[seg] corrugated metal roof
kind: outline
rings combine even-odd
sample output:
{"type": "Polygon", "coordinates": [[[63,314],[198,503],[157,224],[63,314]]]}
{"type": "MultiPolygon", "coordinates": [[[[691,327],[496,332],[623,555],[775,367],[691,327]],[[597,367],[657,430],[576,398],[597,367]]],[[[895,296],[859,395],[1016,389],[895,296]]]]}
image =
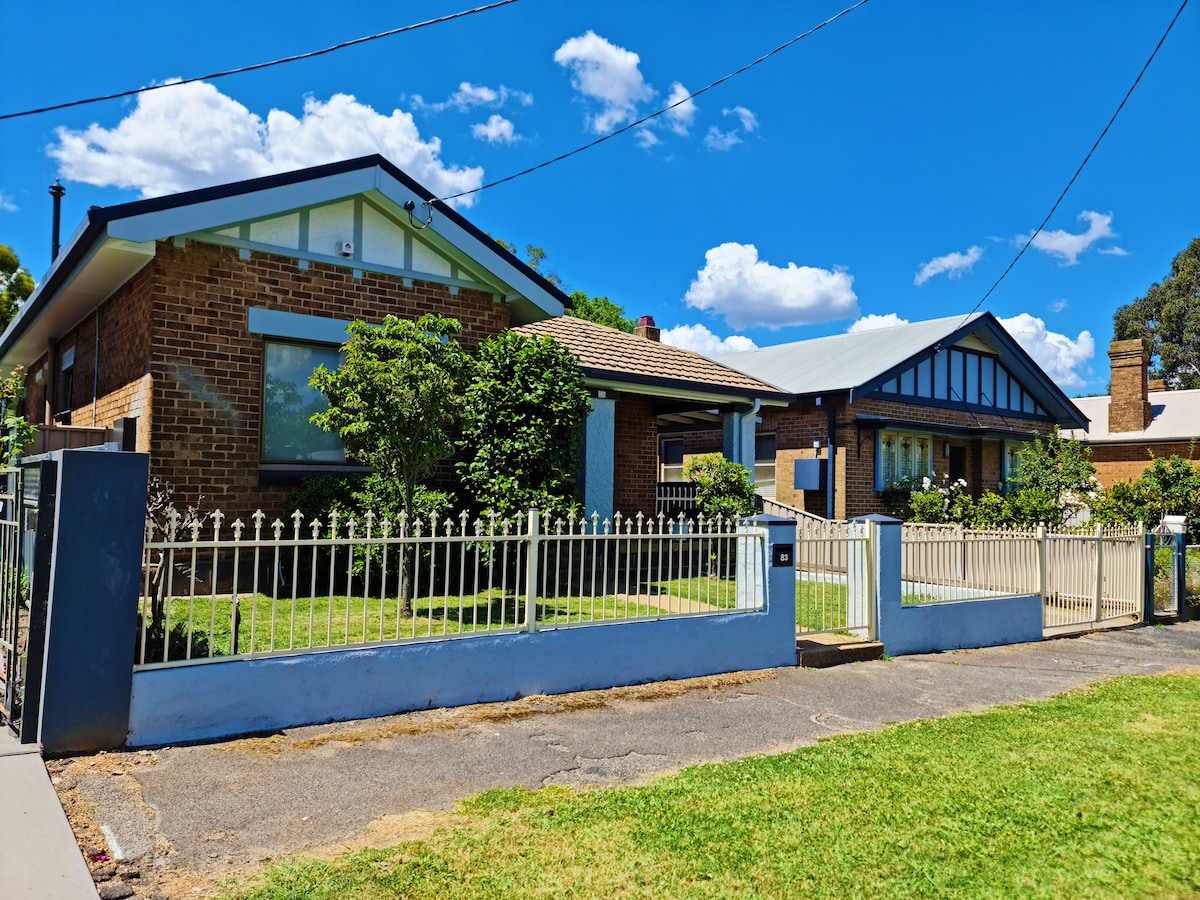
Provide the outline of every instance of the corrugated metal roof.
{"type": "Polygon", "coordinates": [[[813,339],[721,356],[721,363],[800,395],[851,390],[867,383],[981,317],[984,313],[973,313],[813,339]]]}
{"type": "Polygon", "coordinates": [[[1144,430],[1112,433],[1108,431],[1108,415],[1110,396],[1076,398],[1073,403],[1090,419],[1089,429],[1073,429],[1064,433],[1090,443],[1129,443],[1163,441],[1189,441],[1200,436],[1200,390],[1155,391],[1148,394],[1152,412],[1151,424],[1144,430]]]}
{"type": "Polygon", "coordinates": [[[676,384],[682,389],[702,390],[735,396],[788,399],[786,391],[695,353],[571,316],[561,316],[513,328],[513,332],[533,336],[550,336],[567,346],[576,356],[586,374],[598,378],[649,383],[661,386],[676,384]]]}

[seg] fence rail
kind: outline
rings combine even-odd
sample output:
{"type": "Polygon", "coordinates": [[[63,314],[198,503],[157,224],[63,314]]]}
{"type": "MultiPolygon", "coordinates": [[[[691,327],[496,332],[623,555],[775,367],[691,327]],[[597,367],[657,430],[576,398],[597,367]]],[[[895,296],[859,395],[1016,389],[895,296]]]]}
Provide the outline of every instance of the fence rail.
{"type": "Polygon", "coordinates": [[[162,529],[150,522],[147,529],[136,666],[140,668],[378,644],[407,642],[763,609],[763,563],[765,540],[762,530],[725,520],[648,517],[554,521],[534,513],[515,521],[470,519],[465,513],[453,520],[388,522],[367,514],[362,521],[312,520],[295,513],[289,527],[258,512],[246,523],[214,512],[208,522],[185,522],[171,509],[162,529]]]}
{"type": "Polygon", "coordinates": [[[1045,627],[1081,625],[1126,617],[1140,618],[1143,610],[1145,561],[1145,531],[1141,525],[1055,531],[973,530],[957,525],[904,524],[902,535],[902,572],[904,602],[909,605],[1035,594],[1043,595],[1045,627]]]}

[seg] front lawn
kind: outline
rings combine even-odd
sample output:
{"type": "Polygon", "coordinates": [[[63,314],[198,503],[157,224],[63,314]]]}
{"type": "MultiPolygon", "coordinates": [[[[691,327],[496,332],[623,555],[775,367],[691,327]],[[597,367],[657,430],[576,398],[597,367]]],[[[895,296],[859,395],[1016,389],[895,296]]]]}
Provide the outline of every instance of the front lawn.
{"type": "Polygon", "coordinates": [[[890,727],[880,732],[831,738],[795,752],[690,768],[646,785],[617,789],[498,789],[460,803],[457,822],[440,827],[431,838],[348,855],[333,862],[302,860],[273,867],[224,896],[262,900],[295,898],[724,897],[1180,897],[1200,894],[1200,676],[1119,678],[1047,701],[890,727]]]}

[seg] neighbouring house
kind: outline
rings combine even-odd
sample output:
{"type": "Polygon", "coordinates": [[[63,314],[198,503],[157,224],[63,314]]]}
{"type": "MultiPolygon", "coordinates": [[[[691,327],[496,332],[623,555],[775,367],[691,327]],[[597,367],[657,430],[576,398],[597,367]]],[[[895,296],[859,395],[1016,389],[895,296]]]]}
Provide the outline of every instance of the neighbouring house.
{"type": "MultiPolygon", "coordinates": [[[[965,480],[972,494],[999,489],[1014,473],[1021,445],[1055,428],[1086,428],[1086,417],[989,313],[976,313],[808,340],[719,357],[724,364],[794,394],[794,401],[785,408],[763,407],[756,428],[756,478],[778,501],[831,519],[885,512],[882,492],[897,480],[913,476],[965,480]]],[[[665,470],[674,458],[722,449],[719,432],[684,428],[677,434],[660,434],[660,462],[665,470]]]]}
{"type": "Polygon", "coordinates": [[[570,349],[578,360],[591,396],[592,410],[587,426],[582,491],[586,510],[607,517],[617,510],[625,515],[648,514],[664,508],[656,482],[682,479],[682,457],[667,464],[677,477],[661,478],[659,448],[662,429],[704,427],[717,429],[712,449],[748,466],[753,466],[754,432],[760,411],[769,408],[783,410],[791,400],[790,393],[690,351],[660,343],[660,331],[647,316],[632,334],[567,315],[517,326],[513,331],[532,336],[550,336],[570,349]]]}
{"type": "Polygon", "coordinates": [[[1162,382],[1151,383],[1149,379],[1150,352],[1141,340],[1112,341],[1109,349],[1111,380],[1109,396],[1077,398],[1074,402],[1091,422],[1068,433],[1090,446],[1098,480],[1104,486],[1135,480],[1148,468],[1153,458],[1183,457],[1200,468],[1199,448],[1192,446],[1200,437],[1200,390],[1168,390],[1162,382]]]}
{"type": "Polygon", "coordinates": [[[370,157],[105,208],[93,208],[0,340],[0,365],[27,367],[27,416],[36,424],[86,432],[81,440],[59,436],[59,444],[93,443],[115,425],[122,447],[150,453],[151,472],[174,485],[177,499],[244,515],[258,508],[281,515],[289,490],[306,475],[354,472],[337,439],[310,425],[307,418],[325,399],[308,387],[308,376],[319,363],[335,367],[349,320],[381,321],[388,313],[412,319],[431,311],[462,321],[466,348],[510,327],[562,315],[570,299],[452,209],[437,202],[427,223],[424,204],[435,196],[385,159],[370,157]]]}

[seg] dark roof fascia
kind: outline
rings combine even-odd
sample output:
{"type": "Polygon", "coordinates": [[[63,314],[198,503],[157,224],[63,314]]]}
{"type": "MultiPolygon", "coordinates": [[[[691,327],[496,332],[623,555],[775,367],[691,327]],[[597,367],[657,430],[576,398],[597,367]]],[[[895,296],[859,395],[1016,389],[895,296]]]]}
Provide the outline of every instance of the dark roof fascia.
{"type": "Polygon", "coordinates": [[[986,313],[976,318],[964,317],[964,324],[959,327],[933,344],[929,345],[882,373],[851,389],[851,402],[859,395],[867,394],[877,389],[887,382],[926,359],[931,359],[943,346],[947,346],[978,330],[979,326],[991,313],[986,313]]]}
{"type": "Polygon", "coordinates": [[[857,415],[854,420],[857,425],[876,429],[895,428],[913,431],[957,435],[972,437],[1029,440],[1040,434],[1033,429],[1025,430],[994,428],[989,426],[971,426],[953,425],[881,416],[857,415]]]}
{"type": "Polygon", "coordinates": [[[1054,402],[1042,406],[1058,405],[1063,415],[1053,415],[1058,424],[1070,427],[1087,428],[1088,420],[1057,385],[1046,376],[1039,365],[1029,355],[1007,332],[991,312],[985,313],[959,327],[945,337],[874,378],[852,389],[851,395],[865,394],[877,389],[909,368],[926,359],[932,359],[941,349],[952,345],[966,336],[986,327],[990,335],[1003,345],[1005,352],[1014,356],[1039,389],[1054,402]]]}
{"type": "Polygon", "coordinates": [[[715,394],[732,398],[751,397],[787,404],[793,400],[793,395],[780,392],[756,391],[748,387],[742,388],[726,385],[718,385],[688,380],[683,380],[602,369],[581,365],[580,367],[586,378],[604,381],[715,394]]]}
{"type": "Polygon", "coordinates": [[[53,262],[49,271],[0,338],[0,360],[7,355],[17,337],[23,333],[27,325],[36,321],[74,271],[89,258],[106,233],[107,221],[94,216],[102,209],[89,210],[86,222],[72,237],[68,245],[53,262]]]}
{"type": "MultiPolygon", "coordinates": [[[[385,158],[376,154],[313,167],[120,204],[89,209],[85,221],[66,248],[52,264],[50,271],[0,340],[0,358],[7,353],[13,340],[24,330],[23,323],[35,321],[72,273],[86,260],[92,249],[105,235],[109,223],[123,219],[323,178],[377,166],[417,195],[431,201],[436,199],[433,194],[385,158]]],[[[573,308],[570,297],[496,242],[449,206],[440,202],[435,204],[437,213],[445,216],[488,248],[503,262],[518,269],[567,308],[573,308]]]]}
{"type": "Polygon", "coordinates": [[[377,166],[425,201],[436,201],[436,210],[490,249],[505,263],[515,267],[540,286],[544,284],[546,291],[567,308],[572,308],[572,301],[567,294],[508,251],[451,207],[437,200],[435,195],[381,155],[374,154],[299,170],[281,173],[164,196],[91,210],[88,217],[98,216],[105,222],[183,206],[211,201],[337,175],[377,166]]]}

